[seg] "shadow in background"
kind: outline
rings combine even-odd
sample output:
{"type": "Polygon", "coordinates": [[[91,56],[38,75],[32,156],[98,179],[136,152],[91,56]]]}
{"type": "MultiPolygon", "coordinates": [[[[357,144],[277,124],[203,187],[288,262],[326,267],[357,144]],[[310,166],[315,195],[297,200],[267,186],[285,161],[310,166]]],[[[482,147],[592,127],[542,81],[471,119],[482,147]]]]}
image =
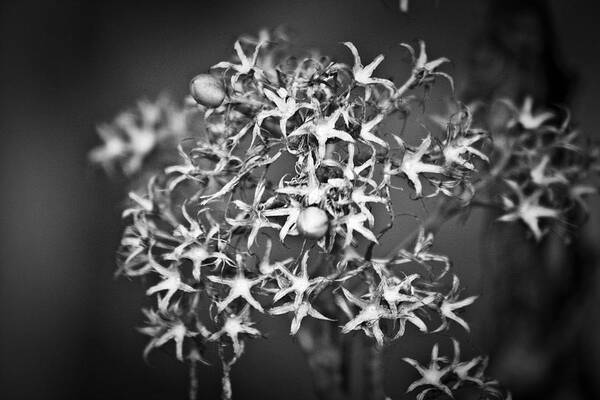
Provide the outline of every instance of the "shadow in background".
{"type": "MultiPolygon", "coordinates": [[[[382,51],[388,56],[380,73],[400,77],[408,72],[398,42],[424,38],[432,55],[449,56],[455,63],[453,72],[460,88],[465,79],[467,46],[482,28],[487,2],[476,0],[411,2],[412,10],[408,16],[399,13],[396,1],[276,1],[247,2],[153,2],[12,1],[0,5],[1,76],[0,113],[2,164],[2,201],[0,295],[0,398],[5,399],[184,399],[187,392],[187,371],[168,354],[154,353],[147,366],[141,356],[146,339],[133,330],[141,321],[140,307],[146,300],[140,283],[113,279],[114,255],[121,229],[119,217],[123,188],[91,170],[86,161],[87,151],[97,143],[93,125],[107,120],[141,96],[155,97],[163,90],[182,98],[191,77],[230,55],[235,36],[267,26],[289,25],[303,47],[318,47],[338,58],[350,59],[340,42],[353,41],[367,60],[382,51]]],[[[309,378],[301,353],[286,332],[287,321],[262,323],[262,330],[270,333],[269,342],[254,341],[233,374],[236,399],[313,399],[309,378]]],[[[553,19],[567,65],[578,71],[581,83],[571,105],[585,133],[598,137],[600,81],[595,77],[600,68],[600,55],[593,47],[599,35],[592,3],[552,1],[553,19]]],[[[476,243],[481,229],[474,223],[456,235],[454,224],[443,230],[438,248],[455,259],[457,271],[471,292],[483,294],[482,301],[470,314],[474,337],[466,348],[488,353],[483,328],[489,320],[486,295],[494,289],[470,244],[476,243]]],[[[423,355],[433,340],[413,337],[399,344],[386,356],[388,393],[394,399],[401,398],[412,371],[400,361],[400,354],[423,355]]],[[[208,399],[217,397],[219,386],[217,369],[205,368],[201,384],[208,399]]],[[[593,238],[598,236],[599,218],[597,206],[588,227],[593,238]]],[[[594,311],[586,321],[591,337],[599,326],[600,320],[594,311]]],[[[598,343],[590,338],[588,356],[600,362],[598,343]]]]}

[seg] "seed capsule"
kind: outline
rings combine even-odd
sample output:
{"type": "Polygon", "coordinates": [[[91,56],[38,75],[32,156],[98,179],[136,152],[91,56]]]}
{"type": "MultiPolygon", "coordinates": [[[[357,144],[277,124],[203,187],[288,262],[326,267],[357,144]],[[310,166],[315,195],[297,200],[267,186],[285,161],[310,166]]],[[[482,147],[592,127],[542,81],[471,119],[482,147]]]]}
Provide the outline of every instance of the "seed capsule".
{"type": "Polygon", "coordinates": [[[298,217],[297,224],[297,228],[300,233],[306,237],[314,239],[321,239],[326,233],[329,226],[329,220],[326,212],[319,208],[314,206],[312,206],[302,210],[298,217]]]}
{"type": "Polygon", "coordinates": [[[225,91],[221,82],[213,76],[209,74],[200,74],[193,78],[190,84],[190,92],[195,101],[200,104],[210,108],[216,108],[222,103],[225,98],[225,91]]]}

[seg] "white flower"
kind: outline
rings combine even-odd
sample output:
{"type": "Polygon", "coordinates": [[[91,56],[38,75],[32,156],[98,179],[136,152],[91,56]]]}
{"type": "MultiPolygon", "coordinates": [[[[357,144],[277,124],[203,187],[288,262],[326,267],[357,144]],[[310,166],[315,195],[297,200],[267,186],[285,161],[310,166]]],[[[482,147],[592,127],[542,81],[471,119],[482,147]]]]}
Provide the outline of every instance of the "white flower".
{"type": "Polygon", "coordinates": [[[474,144],[486,137],[486,134],[480,133],[467,136],[460,136],[453,138],[447,138],[444,144],[443,151],[444,158],[447,165],[456,164],[469,170],[474,170],[475,166],[464,156],[469,156],[473,155],[484,161],[489,162],[489,158],[479,150],[473,147],[474,144]]]}
{"type": "Polygon", "coordinates": [[[147,319],[147,326],[138,329],[141,333],[151,336],[152,338],[144,350],[144,357],[147,357],[152,349],[160,347],[172,340],[175,344],[176,356],[179,361],[183,361],[183,345],[186,337],[193,337],[200,335],[205,337],[210,333],[203,326],[198,325],[198,331],[193,331],[189,329],[179,317],[182,311],[179,305],[175,304],[168,309],[159,313],[152,310],[142,310],[147,319]]]}
{"type": "Polygon", "coordinates": [[[238,357],[243,353],[243,343],[240,339],[239,335],[247,335],[253,337],[262,336],[259,330],[253,327],[254,323],[250,319],[250,308],[246,305],[238,315],[234,314],[229,314],[224,318],[224,322],[222,326],[219,330],[208,337],[208,340],[213,341],[220,339],[224,334],[231,340],[235,356],[238,357]]]}
{"type": "Polygon", "coordinates": [[[538,242],[544,234],[539,227],[539,221],[541,218],[558,219],[560,215],[559,210],[543,206],[539,204],[540,198],[544,192],[540,190],[536,191],[529,196],[525,196],[519,185],[515,182],[510,180],[505,180],[507,184],[517,196],[518,204],[505,196],[502,198],[506,209],[511,211],[497,219],[507,222],[518,220],[522,220],[527,225],[538,242]]]}
{"type": "Polygon", "coordinates": [[[430,232],[426,234],[425,229],[421,226],[412,252],[402,248],[398,253],[398,258],[394,260],[394,264],[402,264],[410,262],[415,262],[423,266],[429,274],[433,276],[433,271],[429,263],[433,261],[441,263],[443,267],[442,272],[437,276],[437,280],[443,277],[450,268],[451,264],[449,258],[446,256],[432,253],[428,250],[433,246],[434,235],[430,232]]]}
{"type": "Polygon", "coordinates": [[[242,49],[240,42],[236,41],[234,45],[234,49],[240,61],[240,64],[235,64],[227,61],[219,62],[211,67],[215,69],[232,69],[236,71],[236,74],[231,79],[232,86],[234,86],[240,76],[249,74],[252,72],[256,72],[261,73],[261,72],[256,65],[258,54],[262,46],[264,46],[264,42],[259,42],[256,46],[253,54],[251,58],[248,58],[242,49]]]}
{"type": "Polygon", "coordinates": [[[268,110],[262,111],[256,117],[258,125],[261,125],[264,120],[269,117],[278,117],[280,120],[280,128],[283,135],[287,136],[287,121],[299,110],[303,108],[310,109],[314,109],[314,104],[303,102],[298,103],[293,96],[289,94],[285,88],[280,88],[275,92],[265,88],[264,92],[265,96],[275,104],[276,108],[268,110]]]}
{"type": "Polygon", "coordinates": [[[154,260],[150,253],[148,257],[149,262],[152,267],[161,277],[162,281],[155,285],[147,289],[146,294],[148,295],[152,295],[159,292],[165,291],[167,292],[164,297],[160,298],[158,304],[160,310],[166,310],[172,297],[177,291],[190,292],[196,291],[194,288],[184,283],[179,270],[177,266],[173,265],[168,268],[162,266],[154,260]]]}
{"type": "Polygon", "coordinates": [[[300,302],[292,302],[273,307],[268,312],[273,315],[278,315],[290,313],[294,314],[290,328],[290,334],[295,335],[298,331],[304,318],[308,316],[318,319],[330,321],[333,320],[325,316],[315,309],[313,307],[307,300],[303,300],[300,302]]]}
{"type": "Polygon", "coordinates": [[[536,184],[540,186],[548,186],[557,183],[568,184],[569,182],[567,178],[560,171],[556,171],[552,173],[548,174],[548,165],[550,161],[550,157],[548,155],[544,155],[540,161],[535,167],[531,169],[530,174],[532,181],[536,184]]]}
{"type": "Polygon", "coordinates": [[[511,102],[507,101],[503,102],[515,113],[515,117],[509,123],[509,127],[515,126],[518,123],[527,130],[534,130],[538,129],[555,116],[553,113],[548,111],[535,114],[533,112],[533,99],[531,96],[527,96],[524,100],[520,110],[515,107],[511,102]]]}
{"type": "Polygon", "coordinates": [[[425,398],[426,394],[433,390],[440,390],[453,399],[452,391],[447,385],[442,382],[442,379],[449,373],[451,369],[449,366],[441,367],[439,363],[443,359],[438,356],[438,344],[435,344],[432,349],[430,366],[425,367],[419,364],[416,360],[409,358],[403,358],[403,360],[415,368],[422,377],[412,383],[406,391],[409,392],[414,390],[423,386],[427,386],[428,388],[421,391],[416,399],[420,400],[425,398]]]}
{"type": "Polygon", "coordinates": [[[254,308],[261,312],[264,312],[263,308],[257,300],[251,295],[251,289],[262,281],[265,277],[260,277],[253,279],[249,279],[245,276],[241,266],[238,266],[238,273],[232,278],[225,278],[214,276],[207,276],[210,281],[224,285],[229,286],[229,293],[223,300],[217,303],[217,309],[220,314],[231,302],[239,298],[243,299],[254,308]]]}
{"type": "Polygon", "coordinates": [[[318,146],[318,153],[319,161],[324,159],[326,154],[326,144],[328,140],[336,138],[348,142],[355,142],[354,138],[347,132],[334,128],[342,113],[342,109],[338,109],[327,117],[316,117],[311,119],[299,127],[287,137],[294,137],[306,135],[312,135],[317,140],[318,146]]]}
{"type": "MultiPolygon", "coordinates": [[[[284,224],[281,228],[279,234],[280,240],[283,242],[285,238],[288,234],[297,234],[295,226],[302,208],[301,204],[297,201],[289,197],[289,206],[265,210],[263,213],[264,216],[272,217],[277,216],[287,216],[286,222],[284,224]]],[[[290,190],[286,193],[294,193],[299,194],[302,192],[295,192],[295,188],[288,187],[287,189],[281,185],[279,189],[290,190]]]]}
{"type": "Polygon", "coordinates": [[[380,84],[391,90],[394,90],[394,86],[392,82],[388,80],[379,78],[373,78],[372,76],[375,70],[381,63],[384,59],[384,55],[378,55],[372,62],[365,66],[363,65],[357,49],[352,42],[344,42],[343,44],[352,52],[354,59],[354,65],[352,68],[353,74],[355,81],[361,85],[365,86],[373,84],[380,84]]]}
{"type": "Polygon", "coordinates": [[[426,173],[441,174],[445,174],[445,168],[438,165],[423,162],[422,159],[427,153],[431,144],[431,136],[429,135],[423,140],[417,149],[413,151],[406,148],[404,141],[397,136],[393,135],[394,138],[400,146],[406,149],[405,151],[400,165],[394,173],[402,172],[413,185],[417,197],[422,197],[422,184],[420,179],[420,175],[426,173]]]}
{"type": "Polygon", "coordinates": [[[375,221],[373,215],[367,206],[367,203],[386,203],[387,199],[377,195],[373,194],[365,194],[366,186],[359,186],[361,187],[356,187],[352,190],[351,197],[352,202],[358,206],[361,213],[367,216],[367,219],[370,226],[373,226],[375,221]]]}
{"type": "Polygon", "coordinates": [[[360,299],[355,296],[349,291],[346,288],[342,287],[342,291],[347,300],[351,303],[360,308],[360,311],[348,322],[342,327],[342,333],[346,334],[353,330],[362,329],[370,336],[374,337],[379,346],[383,346],[384,335],[379,323],[382,318],[387,318],[389,319],[394,317],[384,306],[380,304],[380,296],[373,296],[368,302],[360,299]]]}
{"type": "Polygon", "coordinates": [[[286,283],[279,282],[280,289],[273,297],[273,301],[276,302],[289,294],[294,294],[294,302],[299,303],[305,296],[309,295],[324,278],[320,277],[309,279],[308,270],[308,260],[309,252],[305,251],[300,263],[296,268],[295,274],[291,272],[284,266],[279,266],[279,269],[287,281],[286,283]]]}
{"type": "Polygon", "coordinates": [[[454,92],[454,85],[452,77],[445,73],[436,70],[443,64],[451,61],[444,57],[429,61],[426,51],[425,41],[419,40],[419,53],[418,58],[413,47],[405,43],[401,43],[400,45],[407,49],[409,52],[413,61],[413,68],[411,77],[403,86],[398,89],[396,96],[401,95],[407,90],[419,85],[430,81],[437,76],[440,76],[448,80],[454,92]]]}
{"type": "Polygon", "coordinates": [[[371,230],[364,226],[364,222],[367,222],[368,216],[363,213],[358,213],[352,212],[346,216],[339,218],[336,222],[337,227],[338,225],[338,230],[342,232],[345,236],[344,247],[350,246],[354,238],[353,236],[354,232],[357,232],[367,239],[378,244],[378,240],[371,230]],[[341,228],[342,224],[346,226],[346,230],[345,231],[341,228]]]}
{"type": "Polygon", "coordinates": [[[479,296],[473,296],[458,300],[460,280],[454,275],[452,288],[449,294],[445,296],[439,307],[439,312],[442,319],[442,324],[433,332],[438,332],[448,327],[448,319],[455,321],[467,331],[471,330],[470,329],[466,321],[458,316],[455,312],[463,308],[472,304],[479,296]]]}
{"type": "Polygon", "coordinates": [[[459,343],[456,339],[452,338],[454,354],[453,360],[451,365],[452,371],[457,377],[459,380],[453,388],[457,388],[461,383],[469,381],[474,383],[480,386],[484,385],[483,373],[482,368],[474,372],[476,374],[471,374],[474,368],[483,366],[484,358],[479,356],[467,361],[460,362],[460,347],[459,343]]]}
{"type": "Polygon", "coordinates": [[[250,232],[248,236],[247,243],[248,250],[253,245],[260,229],[265,228],[280,228],[279,224],[269,221],[263,211],[270,206],[275,199],[273,196],[264,203],[260,203],[265,190],[265,180],[260,180],[255,189],[253,204],[248,204],[240,200],[234,200],[233,203],[240,209],[240,213],[234,219],[230,218],[226,218],[227,222],[234,227],[251,227],[250,232]]]}

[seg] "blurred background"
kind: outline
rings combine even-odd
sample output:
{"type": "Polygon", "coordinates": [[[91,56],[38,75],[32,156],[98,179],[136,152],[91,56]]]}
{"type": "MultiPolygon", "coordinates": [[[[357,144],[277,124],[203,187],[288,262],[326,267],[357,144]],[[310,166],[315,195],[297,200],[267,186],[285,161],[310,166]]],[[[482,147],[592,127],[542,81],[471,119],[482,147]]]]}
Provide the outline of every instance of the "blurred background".
{"type": "MultiPolygon", "coordinates": [[[[399,43],[424,38],[433,57],[446,56],[454,60],[450,71],[464,96],[490,98],[501,93],[520,96],[527,90],[543,103],[569,105],[583,133],[598,140],[600,72],[599,31],[594,1],[412,0],[409,14],[401,14],[396,0],[200,1],[135,1],[103,2],[19,0],[0,3],[0,118],[2,177],[0,297],[0,399],[186,399],[188,371],[168,353],[155,352],[146,363],[141,356],[147,339],[134,330],[142,321],[140,309],[146,301],[141,284],[114,278],[114,255],[122,228],[119,214],[126,187],[109,180],[88,165],[87,152],[99,142],[94,128],[142,97],[154,98],[163,91],[182,99],[191,77],[230,56],[235,38],[241,33],[256,33],[262,27],[288,26],[301,47],[316,47],[338,59],[351,59],[340,41],[354,41],[366,61],[383,52],[387,57],[379,75],[400,77],[407,69],[399,43]]],[[[486,250],[486,218],[476,215],[463,228],[453,223],[442,230],[435,249],[451,256],[469,294],[481,294],[480,301],[467,313],[473,335],[458,333],[467,354],[491,353],[491,370],[518,398],[600,399],[600,342],[597,338],[600,325],[596,247],[600,236],[600,209],[595,203],[579,247],[545,257],[515,257],[514,249],[486,250]],[[572,274],[552,274],[552,260],[560,259],[573,265],[572,274]],[[490,263],[491,258],[521,263],[505,270],[502,262],[490,263]],[[515,292],[530,294],[524,304],[513,301],[515,292]]],[[[309,373],[299,349],[287,333],[287,320],[260,324],[269,337],[268,341],[253,341],[232,374],[236,399],[313,399],[309,373]]],[[[411,398],[403,392],[415,373],[400,358],[407,355],[425,361],[433,339],[409,335],[386,352],[386,392],[394,399],[411,398]]],[[[204,367],[200,384],[206,399],[217,398],[219,390],[218,369],[204,367]]],[[[442,336],[438,339],[448,349],[448,340],[442,336]]]]}

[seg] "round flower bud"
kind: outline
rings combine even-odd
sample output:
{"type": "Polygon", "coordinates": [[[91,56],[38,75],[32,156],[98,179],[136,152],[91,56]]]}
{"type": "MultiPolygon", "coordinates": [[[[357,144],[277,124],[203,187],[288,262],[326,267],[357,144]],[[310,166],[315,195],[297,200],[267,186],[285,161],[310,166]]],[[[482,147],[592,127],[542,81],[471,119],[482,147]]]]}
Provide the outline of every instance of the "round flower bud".
{"type": "Polygon", "coordinates": [[[297,228],[300,233],[306,237],[314,239],[319,239],[325,235],[329,226],[329,220],[326,212],[319,208],[314,206],[312,206],[302,210],[298,215],[297,228]]]}
{"type": "Polygon", "coordinates": [[[210,108],[216,108],[222,103],[225,98],[225,91],[221,82],[213,76],[209,74],[200,74],[192,79],[190,85],[190,93],[197,103],[210,108]]]}

